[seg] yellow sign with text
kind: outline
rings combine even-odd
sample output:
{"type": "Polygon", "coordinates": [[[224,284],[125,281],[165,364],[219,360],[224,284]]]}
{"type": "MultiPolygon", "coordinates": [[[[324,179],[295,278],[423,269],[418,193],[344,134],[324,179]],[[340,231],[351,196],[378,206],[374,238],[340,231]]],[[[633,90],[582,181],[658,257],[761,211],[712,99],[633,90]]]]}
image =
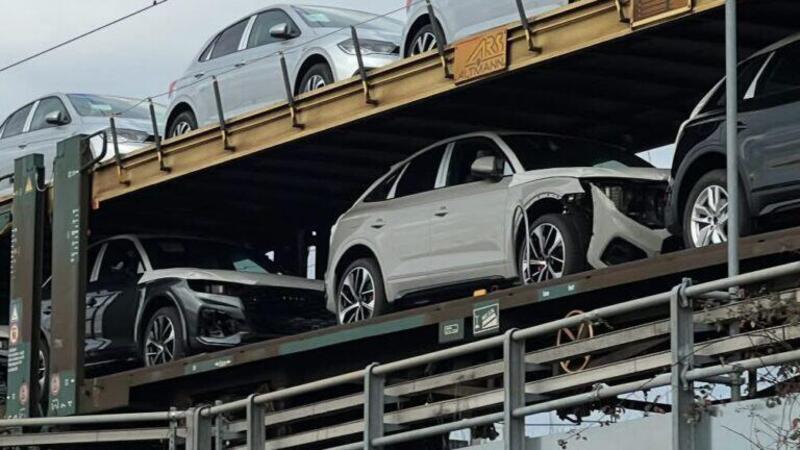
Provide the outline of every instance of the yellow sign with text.
{"type": "Polygon", "coordinates": [[[483,34],[456,44],[454,60],[454,79],[455,83],[461,83],[505,70],[507,66],[507,31],[504,27],[483,34]]]}

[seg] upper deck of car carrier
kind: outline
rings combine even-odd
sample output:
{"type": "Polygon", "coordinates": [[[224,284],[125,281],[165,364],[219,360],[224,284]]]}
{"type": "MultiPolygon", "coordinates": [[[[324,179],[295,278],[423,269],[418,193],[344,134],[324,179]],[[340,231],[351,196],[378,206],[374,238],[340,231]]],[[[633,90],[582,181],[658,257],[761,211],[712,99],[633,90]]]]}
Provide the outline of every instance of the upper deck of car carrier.
{"type": "MultiPolygon", "coordinates": [[[[324,263],[329,226],[377,176],[411,153],[442,138],[461,133],[494,129],[567,133],[620,145],[635,153],[671,143],[679,126],[699,100],[724,74],[723,0],[691,0],[683,7],[650,13],[638,1],[582,0],[529,20],[529,31],[520,21],[502,27],[506,47],[502,69],[474,79],[461,80],[463,67],[451,45],[442,54],[431,52],[370,71],[364,79],[356,77],[257,111],[228,119],[223,126],[210,126],[96,167],[91,176],[89,229],[94,237],[126,232],[172,233],[232,238],[268,245],[293,245],[299,231],[313,231],[318,247],[318,272],[324,263]]],[[[518,287],[387,315],[367,322],[334,327],[187,358],[164,365],[86,379],[78,389],[80,413],[165,408],[234,397],[260,389],[282,388],[362,368],[370,362],[388,362],[482,338],[479,325],[472,321],[484,306],[497,313],[498,324],[488,335],[516,327],[521,328],[560,318],[573,309],[588,310],[667,290],[686,277],[707,281],[724,275],[726,248],[716,246],[667,254],[647,260],[575,275],[537,285],[518,287]],[[357,356],[349,344],[359,345],[357,356]],[[458,330],[452,337],[445,330],[458,330]]],[[[800,4],[792,0],[742,1],[738,18],[742,57],[797,31],[800,4]]],[[[753,270],[800,259],[800,229],[795,228],[744,238],[740,246],[743,267],[753,270]]],[[[643,323],[659,314],[650,309],[630,314],[625,323],[643,323]]],[[[10,211],[12,199],[6,199],[3,207],[10,211]]]]}

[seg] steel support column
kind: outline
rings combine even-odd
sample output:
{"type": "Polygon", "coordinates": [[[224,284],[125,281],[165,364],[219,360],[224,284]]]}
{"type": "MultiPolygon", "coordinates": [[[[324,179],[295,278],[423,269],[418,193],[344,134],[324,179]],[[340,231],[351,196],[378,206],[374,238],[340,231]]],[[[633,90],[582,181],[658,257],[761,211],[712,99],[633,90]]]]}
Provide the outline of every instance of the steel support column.
{"type": "MultiPolygon", "coordinates": [[[[730,0],[725,2],[725,34],[726,74],[726,136],[727,172],[728,212],[727,230],[728,244],[728,277],[739,275],[739,259],[738,255],[739,237],[739,201],[738,154],[738,97],[737,14],[737,1],[730,0]]],[[[733,286],[730,290],[733,297],[737,292],[737,288],[733,286]]]]}
{"type": "Polygon", "coordinates": [[[247,450],[265,450],[265,412],[263,406],[255,402],[256,394],[251,394],[247,399],[246,413],[247,427],[246,435],[247,443],[247,450]]]}
{"type": "Polygon", "coordinates": [[[202,413],[204,406],[189,409],[185,418],[186,428],[186,435],[185,450],[212,450],[212,444],[213,416],[204,416],[202,413]]]}
{"type": "Polygon", "coordinates": [[[374,370],[379,364],[373,363],[366,367],[364,378],[364,421],[365,421],[363,442],[364,441],[364,450],[372,450],[379,447],[372,445],[373,439],[383,437],[384,433],[384,398],[385,376],[376,374],[375,375],[374,370]]]}
{"type": "Polygon", "coordinates": [[[43,234],[45,205],[43,192],[39,190],[44,178],[43,155],[31,154],[15,160],[14,199],[12,210],[12,222],[10,274],[10,301],[9,342],[6,414],[7,418],[22,418],[40,415],[39,404],[39,368],[38,359],[40,340],[40,330],[43,234]]]}
{"type": "Polygon", "coordinates": [[[682,283],[674,288],[671,293],[670,311],[672,368],[671,373],[672,403],[672,450],[694,450],[694,427],[695,420],[693,383],[685,378],[686,373],[693,368],[694,334],[692,301],[686,294],[686,288],[691,285],[691,280],[685,278],[682,283]]]}
{"type": "Polygon", "coordinates": [[[89,208],[90,186],[88,170],[83,170],[90,162],[92,154],[87,136],[78,135],[57,143],[57,153],[54,162],[54,194],[52,240],[52,273],[51,292],[58,297],[52,305],[51,343],[49,393],[50,391],[48,415],[55,416],[71,415],[78,412],[78,388],[82,383],[83,375],[87,265],[88,212],[89,208]]]}
{"type": "Polygon", "coordinates": [[[525,406],[525,376],[526,372],[525,359],[525,340],[515,341],[513,336],[517,329],[509,329],[504,336],[504,411],[503,442],[505,450],[523,450],[525,446],[525,416],[514,417],[513,410],[525,406]]]}

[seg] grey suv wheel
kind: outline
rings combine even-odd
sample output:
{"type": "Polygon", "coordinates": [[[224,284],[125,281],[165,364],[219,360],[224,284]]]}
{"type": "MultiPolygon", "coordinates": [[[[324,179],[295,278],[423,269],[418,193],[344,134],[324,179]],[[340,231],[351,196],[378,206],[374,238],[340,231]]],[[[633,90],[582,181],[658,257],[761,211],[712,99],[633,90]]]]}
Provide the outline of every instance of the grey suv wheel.
{"type": "Polygon", "coordinates": [[[182,332],[180,316],[174,307],[162,307],[155,312],[147,323],[143,336],[143,348],[142,353],[145,366],[153,366],[170,362],[184,356],[186,348],[182,332]]]}
{"type": "Polygon", "coordinates": [[[385,313],[388,308],[382,276],[378,265],[374,258],[361,258],[351,263],[345,270],[338,284],[336,302],[337,318],[340,324],[362,321],[385,313]]]}
{"type": "Polygon", "coordinates": [[[524,284],[536,283],[558,278],[582,271],[585,266],[585,253],[581,235],[578,230],[577,218],[571,215],[555,214],[545,214],[530,224],[530,238],[528,242],[524,237],[524,231],[520,240],[517,254],[520,279],[524,284]]]}
{"type": "MultiPolygon", "coordinates": [[[[707,173],[698,180],[690,192],[685,205],[683,217],[684,244],[688,248],[695,248],[727,242],[728,207],[729,202],[726,173],[725,169],[718,169],[707,173]]],[[[740,190],[739,202],[740,220],[740,235],[747,235],[750,231],[750,218],[743,190],[740,190]]]]}

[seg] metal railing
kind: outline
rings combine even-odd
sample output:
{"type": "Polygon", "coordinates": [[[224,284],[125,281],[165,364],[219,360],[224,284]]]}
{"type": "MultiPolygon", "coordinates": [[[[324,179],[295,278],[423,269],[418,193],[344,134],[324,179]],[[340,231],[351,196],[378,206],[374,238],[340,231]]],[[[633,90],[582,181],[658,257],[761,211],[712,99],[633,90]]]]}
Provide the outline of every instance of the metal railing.
{"type": "MultiPolygon", "coordinates": [[[[800,262],[795,262],[692,286],[687,280],[669,291],[609,306],[528,328],[508,330],[503,334],[457,346],[384,364],[373,363],[363,369],[320,380],[212,406],[200,406],[181,412],[139,413],[5,420],[0,420],[0,428],[113,423],[128,425],[132,422],[165,421],[184,421],[180,434],[185,436],[187,450],[211,450],[214,439],[218,449],[227,425],[223,415],[245,412],[244,430],[246,449],[265,449],[265,429],[269,424],[265,417],[265,407],[268,403],[356,383],[363,383],[363,437],[361,441],[333,447],[338,450],[363,448],[368,449],[407,442],[467,428],[502,422],[505,449],[524,449],[525,431],[525,416],[590,403],[620,395],[672,384],[673,412],[691,406],[681,403],[681,399],[693,398],[693,381],[715,379],[722,375],[800,360],[800,349],[735,362],[700,368],[694,368],[694,317],[693,300],[725,298],[728,288],[763,282],[777,278],[800,274],[800,262]],[[526,400],[526,374],[529,370],[526,358],[526,341],[586,322],[596,322],[622,314],[670,305],[671,372],[617,385],[597,384],[588,392],[530,404],[526,400]],[[384,413],[387,375],[397,372],[502,346],[503,390],[502,411],[431,426],[387,434],[384,413]]],[[[674,448],[687,448],[693,437],[692,425],[683,414],[674,413],[673,420],[675,439],[685,443],[674,448]]],[[[45,434],[21,434],[13,438],[14,445],[33,445],[49,441],[45,434]]],[[[123,437],[137,440],[145,437],[130,429],[123,437]]],[[[9,445],[4,437],[1,445],[9,445]]]]}

